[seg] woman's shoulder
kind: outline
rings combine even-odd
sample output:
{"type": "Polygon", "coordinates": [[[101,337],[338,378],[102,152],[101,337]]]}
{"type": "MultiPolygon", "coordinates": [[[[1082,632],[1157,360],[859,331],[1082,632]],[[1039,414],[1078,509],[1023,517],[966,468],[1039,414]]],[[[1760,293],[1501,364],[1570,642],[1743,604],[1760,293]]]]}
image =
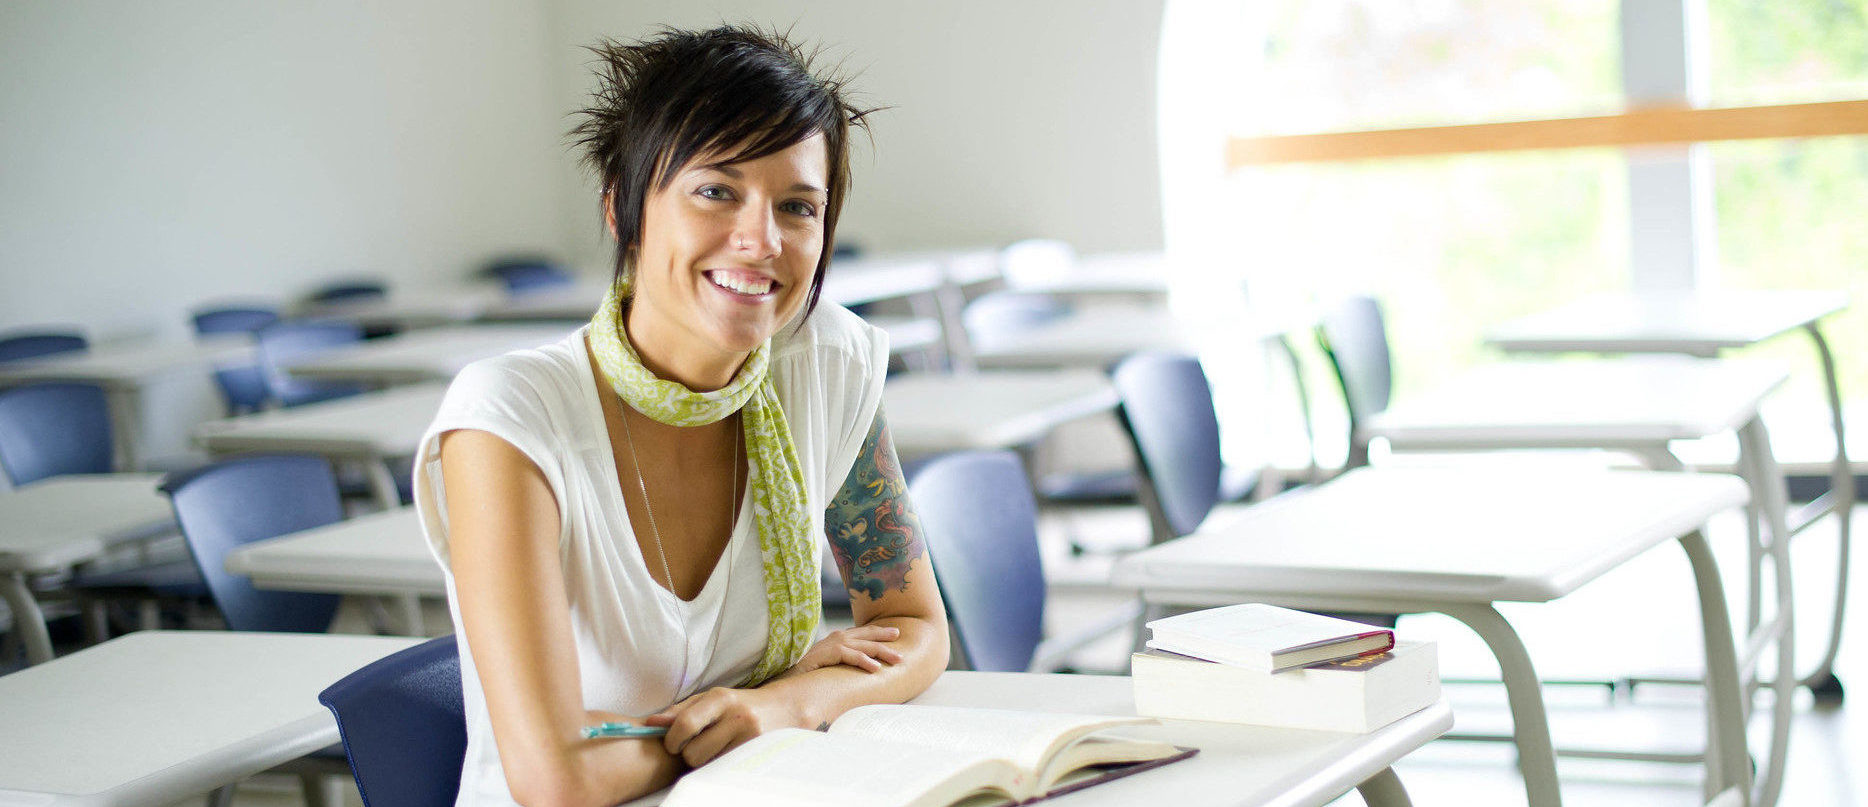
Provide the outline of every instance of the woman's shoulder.
{"type": "Polygon", "coordinates": [[[583,358],[581,347],[582,329],[562,340],[532,348],[517,350],[473,362],[461,370],[451,382],[441,412],[488,408],[542,414],[557,409],[573,398],[580,384],[583,358]]]}

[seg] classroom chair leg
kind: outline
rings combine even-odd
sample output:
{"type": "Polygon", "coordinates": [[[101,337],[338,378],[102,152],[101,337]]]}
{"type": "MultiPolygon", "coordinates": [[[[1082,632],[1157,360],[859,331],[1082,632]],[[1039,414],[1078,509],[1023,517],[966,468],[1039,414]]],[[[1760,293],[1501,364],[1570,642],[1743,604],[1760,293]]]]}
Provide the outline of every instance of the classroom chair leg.
{"type": "Polygon", "coordinates": [[[1411,801],[1398,776],[1389,766],[1358,785],[1357,790],[1369,807],[1411,807],[1411,801]]]}

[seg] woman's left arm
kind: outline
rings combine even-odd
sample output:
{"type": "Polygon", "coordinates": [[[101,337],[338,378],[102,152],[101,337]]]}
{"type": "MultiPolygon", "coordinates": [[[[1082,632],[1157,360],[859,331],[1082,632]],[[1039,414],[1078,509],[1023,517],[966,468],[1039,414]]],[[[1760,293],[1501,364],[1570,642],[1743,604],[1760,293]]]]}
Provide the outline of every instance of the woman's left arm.
{"type": "Polygon", "coordinates": [[[923,692],[947,666],[949,649],[947,621],[920,525],[908,498],[907,486],[882,413],[879,409],[851,471],[826,511],[826,532],[851,600],[856,628],[823,639],[793,668],[754,689],[716,688],[696,695],[663,711],[649,722],[669,725],[665,746],[696,767],[768,730],[786,726],[821,729],[850,708],[866,704],[903,702],[923,692]],[[881,659],[890,663],[840,664],[838,658],[881,659]]]}

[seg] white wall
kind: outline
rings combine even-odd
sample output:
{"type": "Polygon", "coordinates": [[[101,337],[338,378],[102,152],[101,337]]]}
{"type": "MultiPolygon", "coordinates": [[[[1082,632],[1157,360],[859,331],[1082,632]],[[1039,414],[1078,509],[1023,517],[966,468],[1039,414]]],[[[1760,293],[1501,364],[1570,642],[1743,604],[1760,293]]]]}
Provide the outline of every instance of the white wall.
{"type": "MultiPolygon", "coordinates": [[[[1162,8],[1159,0],[876,2],[872,0],[820,0],[808,3],[664,0],[553,0],[561,106],[574,110],[592,86],[586,54],[576,47],[602,36],[634,38],[650,34],[657,24],[702,28],[731,20],[791,29],[796,37],[831,47],[858,76],[855,84],[869,103],[893,107],[873,118],[874,153],[861,142],[853,163],[855,186],[839,236],[884,250],[1001,243],[1023,237],[1062,237],[1084,252],[1160,249],[1162,239],[1155,131],[1155,63],[1162,8]]],[[[567,182],[565,243],[585,262],[608,259],[597,233],[594,181],[578,172],[567,182]]]]}
{"type": "Polygon", "coordinates": [[[0,330],[51,322],[79,323],[97,336],[185,331],[185,311],[206,299],[234,295],[285,298],[334,275],[384,274],[400,286],[460,277],[486,256],[507,248],[561,248],[565,163],[545,0],[405,0],[374,2],[164,0],[28,0],[0,4],[0,266],[0,330]]]}

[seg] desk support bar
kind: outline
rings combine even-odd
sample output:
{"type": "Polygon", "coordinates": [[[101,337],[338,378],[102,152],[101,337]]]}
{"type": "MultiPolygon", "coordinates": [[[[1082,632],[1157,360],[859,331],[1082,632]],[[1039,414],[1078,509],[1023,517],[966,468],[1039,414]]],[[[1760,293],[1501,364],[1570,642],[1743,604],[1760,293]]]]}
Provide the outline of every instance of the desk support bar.
{"type": "Polygon", "coordinates": [[[1832,464],[1831,483],[1832,511],[1837,517],[1837,567],[1836,601],[1826,647],[1815,668],[1800,679],[1800,683],[1821,695],[1840,696],[1841,688],[1833,669],[1842,635],[1842,624],[1846,606],[1851,536],[1852,509],[1855,503],[1856,486],[1848,454],[1835,363],[1828,344],[1816,322],[1810,322],[1803,327],[1815,346],[1822,364],[1826,394],[1831,413],[1831,425],[1836,443],[1836,455],[1832,464]]]}

